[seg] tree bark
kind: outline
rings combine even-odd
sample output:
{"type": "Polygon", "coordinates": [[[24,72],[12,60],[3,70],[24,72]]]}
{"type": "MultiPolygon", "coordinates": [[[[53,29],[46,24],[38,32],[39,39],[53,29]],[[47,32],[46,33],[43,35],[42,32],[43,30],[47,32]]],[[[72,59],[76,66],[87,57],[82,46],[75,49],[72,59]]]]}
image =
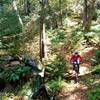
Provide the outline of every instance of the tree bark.
{"type": "Polygon", "coordinates": [[[63,24],[62,19],[62,0],[59,0],[59,7],[60,13],[59,14],[60,22],[60,26],[64,25],[63,24]]]}
{"type": "Polygon", "coordinates": [[[84,0],[84,10],[83,21],[84,29],[87,33],[89,31],[89,27],[87,27],[88,25],[88,11],[87,0],[84,0]]]}
{"type": "Polygon", "coordinates": [[[84,0],[84,8],[83,21],[84,30],[85,32],[89,32],[91,28],[92,19],[94,15],[95,11],[95,6],[94,8],[95,0],[91,0],[91,1],[84,0]]]}
{"type": "Polygon", "coordinates": [[[46,46],[47,42],[46,35],[45,23],[43,23],[43,37],[44,49],[44,58],[48,59],[47,58],[47,44],[46,46]]]}
{"type": "Polygon", "coordinates": [[[24,13],[25,15],[29,15],[30,11],[30,4],[29,0],[24,0],[24,13]]]}
{"type": "Polygon", "coordinates": [[[44,57],[45,59],[47,57],[46,48],[46,40],[45,27],[45,0],[42,0],[41,5],[41,9],[40,22],[40,60],[42,63],[44,57]]]}

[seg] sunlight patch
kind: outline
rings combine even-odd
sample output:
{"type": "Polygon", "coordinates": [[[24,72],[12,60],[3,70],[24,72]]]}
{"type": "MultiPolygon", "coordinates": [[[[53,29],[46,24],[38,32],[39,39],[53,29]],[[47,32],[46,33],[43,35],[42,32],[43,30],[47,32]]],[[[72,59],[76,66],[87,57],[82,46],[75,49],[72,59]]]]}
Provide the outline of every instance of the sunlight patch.
{"type": "Polygon", "coordinates": [[[83,74],[89,73],[89,68],[82,66],[80,68],[80,75],[85,75],[83,74]]]}

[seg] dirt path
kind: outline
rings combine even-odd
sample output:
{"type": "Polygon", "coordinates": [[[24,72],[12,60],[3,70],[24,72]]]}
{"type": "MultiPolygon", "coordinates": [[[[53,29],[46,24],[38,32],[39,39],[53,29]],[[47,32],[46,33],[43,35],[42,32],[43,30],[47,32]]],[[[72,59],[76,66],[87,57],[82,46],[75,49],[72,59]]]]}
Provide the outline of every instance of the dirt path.
{"type": "Polygon", "coordinates": [[[62,88],[62,90],[58,97],[58,100],[88,100],[86,96],[86,94],[88,87],[84,85],[80,84],[82,83],[76,83],[78,84],[73,84],[73,88],[72,86],[68,92],[68,90],[64,90],[67,88],[62,88]]]}
{"type": "MultiPolygon", "coordinates": [[[[91,68],[91,63],[90,65],[88,60],[87,63],[85,60],[84,65],[83,63],[80,67],[80,75],[79,73],[80,79],[80,80],[79,83],[75,84],[76,83],[71,84],[67,84],[67,86],[62,88],[62,91],[61,89],[60,93],[58,97],[58,100],[88,100],[86,94],[89,87],[88,88],[88,84],[87,86],[85,82],[88,77],[91,77],[91,73],[89,69],[91,68]],[[84,78],[85,79],[82,79],[80,78],[84,78]]],[[[80,52],[84,52],[85,55],[86,53],[86,57],[85,58],[87,58],[87,56],[93,55],[93,52],[91,51],[94,51],[93,48],[87,48],[83,50],[80,52]]]]}
{"type": "MultiPolygon", "coordinates": [[[[86,96],[86,93],[88,89],[88,87],[84,82],[84,81],[80,79],[81,80],[77,83],[74,83],[74,80],[72,80],[72,83],[68,84],[64,87],[62,89],[60,92],[59,97],[58,95],[58,100],[88,100],[86,96]]],[[[84,75],[89,73],[90,72],[88,67],[82,66],[80,68],[80,76],[84,76],[84,75]]]]}
{"type": "Polygon", "coordinates": [[[86,96],[87,86],[80,84],[82,83],[76,83],[78,84],[73,84],[73,87],[70,87],[69,90],[68,90],[64,88],[66,87],[62,88],[62,90],[58,97],[59,99],[57,100],[87,100],[86,96]]]}

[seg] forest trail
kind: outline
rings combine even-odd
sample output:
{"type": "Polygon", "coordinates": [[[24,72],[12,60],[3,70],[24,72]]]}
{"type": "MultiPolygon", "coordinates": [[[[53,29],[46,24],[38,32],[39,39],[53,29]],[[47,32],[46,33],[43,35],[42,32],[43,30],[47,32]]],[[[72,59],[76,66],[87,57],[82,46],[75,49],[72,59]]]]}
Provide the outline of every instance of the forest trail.
{"type": "MultiPolygon", "coordinates": [[[[86,95],[89,88],[91,88],[91,86],[88,86],[86,83],[87,78],[92,77],[93,77],[91,74],[90,68],[92,67],[90,62],[86,61],[85,59],[90,56],[90,57],[93,56],[94,49],[92,48],[87,48],[83,50],[79,53],[85,52],[83,53],[85,54],[84,57],[85,57],[84,62],[81,66],[80,64],[80,68],[79,81],[78,83],[74,83],[73,81],[75,80],[72,80],[72,83],[69,85],[69,84],[65,87],[63,87],[58,97],[59,98],[61,99],[59,100],[88,100],[88,99],[86,95]]],[[[72,74],[72,69],[71,72],[72,74]]]]}
{"type": "Polygon", "coordinates": [[[83,66],[80,67],[80,72],[79,77],[80,75],[79,82],[77,83],[73,83],[74,80],[73,79],[71,85],[69,85],[65,88],[66,87],[62,88],[61,94],[60,92],[58,99],[59,97],[60,99],[61,100],[88,100],[86,96],[86,93],[88,89],[88,87],[85,82],[85,80],[83,80],[88,76],[86,75],[90,76],[91,75],[89,69],[87,67],[83,66]],[[83,79],[80,78],[83,77],[85,78],[83,79]]]}
{"type": "Polygon", "coordinates": [[[72,87],[69,88],[69,92],[68,90],[66,91],[63,87],[62,91],[63,90],[61,94],[59,96],[60,100],[87,100],[86,96],[87,86],[80,84],[82,83],[76,83],[78,84],[73,84],[72,87]]]}
{"type": "Polygon", "coordinates": [[[88,91],[92,89],[93,90],[95,90],[97,85],[100,83],[100,75],[93,75],[90,73],[89,72],[88,76],[84,74],[82,77],[81,76],[78,83],[74,83],[72,79],[72,82],[70,84],[66,84],[66,85],[64,88],[63,86],[59,94],[58,99],[59,100],[89,100],[87,96],[88,91]],[[95,81],[93,82],[91,82],[91,78],[92,80],[94,77],[95,81]]]}
{"type": "MultiPolygon", "coordinates": [[[[86,66],[80,66],[80,71],[79,78],[80,76],[79,82],[77,83],[72,83],[72,85],[66,87],[70,89],[65,89],[65,87],[63,88],[61,94],[59,95],[60,97],[59,96],[60,100],[87,100],[86,93],[88,89],[88,87],[85,82],[85,80],[84,80],[87,76],[87,75],[90,76],[91,74],[91,72],[90,72],[88,67],[86,66]],[[81,78],[84,77],[83,81],[81,78]]],[[[73,82],[73,80],[71,81],[73,82]]]]}

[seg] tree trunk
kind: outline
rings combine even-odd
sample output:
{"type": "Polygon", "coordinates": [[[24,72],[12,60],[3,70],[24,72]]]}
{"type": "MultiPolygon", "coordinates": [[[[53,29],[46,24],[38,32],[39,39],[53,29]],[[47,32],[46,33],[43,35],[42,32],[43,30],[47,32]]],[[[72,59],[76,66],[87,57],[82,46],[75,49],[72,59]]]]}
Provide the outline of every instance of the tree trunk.
{"type": "Polygon", "coordinates": [[[59,0],[59,7],[60,13],[59,14],[60,22],[60,26],[64,25],[63,24],[62,19],[62,0],[59,0]]]}
{"type": "Polygon", "coordinates": [[[46,40],[45,27],[45,23],[43,23],[40,27],[43,29],[41,30],[40,31],[40,59],[42,63],[43,58],[47,58],[47,51],[46,40]]]}
{"type": "Polygon", "coordinates": [[[44,49],[43,36],[43,23],[44,22],[40,21],[40,59],[41,63],[44,57],[44,49]]]}
{"type": "Polygon", "coordinates": [[[41,9],[40,22],[40,60],[42,63],[43,58],[47,57],[46,48],[46,41],[45,28],[45,12],[44,14],[45,10],[45,0],[42,0],[41,5],[41,9]]]}
{"type": "Polygon", "coordinates": [[[29,15],[30,11],[30,4],[29,0],[24,0],[24,13],[25,15],[29,15]]]}
{"type": "Polygon", "coordinates": [[[17,7],[16,2],[17,1],[13,0],[13,9],[15,10],[18,17],[19,22],[21,25],[23,29],[23,23],[18,11],[17,7]]]}
{"type": "Polygon", "coordinates": [[[94,8],[95,0],[91,0],[91,1],[84,0],[84,8],[83,21],[84,30],[85,32],[89,32],[91,28],[92,19],[94,15],[95,11],[95,6],[94,8]]]}
{"type": "Polygon", "coordinates": [[[88,25],[88,11],[87,0],[84,0],[84,10],[83,21],[84,29],[87,33],[89,31],[89,27],[87,27],[88,25]]]}
{"type": "Polygon", "coordinates": [[[45,23],[43,23],[43,38],[44,50],[44,58],[47,58],[47,44],[46,46],[47,42],[46,35],[45,23]]]}

